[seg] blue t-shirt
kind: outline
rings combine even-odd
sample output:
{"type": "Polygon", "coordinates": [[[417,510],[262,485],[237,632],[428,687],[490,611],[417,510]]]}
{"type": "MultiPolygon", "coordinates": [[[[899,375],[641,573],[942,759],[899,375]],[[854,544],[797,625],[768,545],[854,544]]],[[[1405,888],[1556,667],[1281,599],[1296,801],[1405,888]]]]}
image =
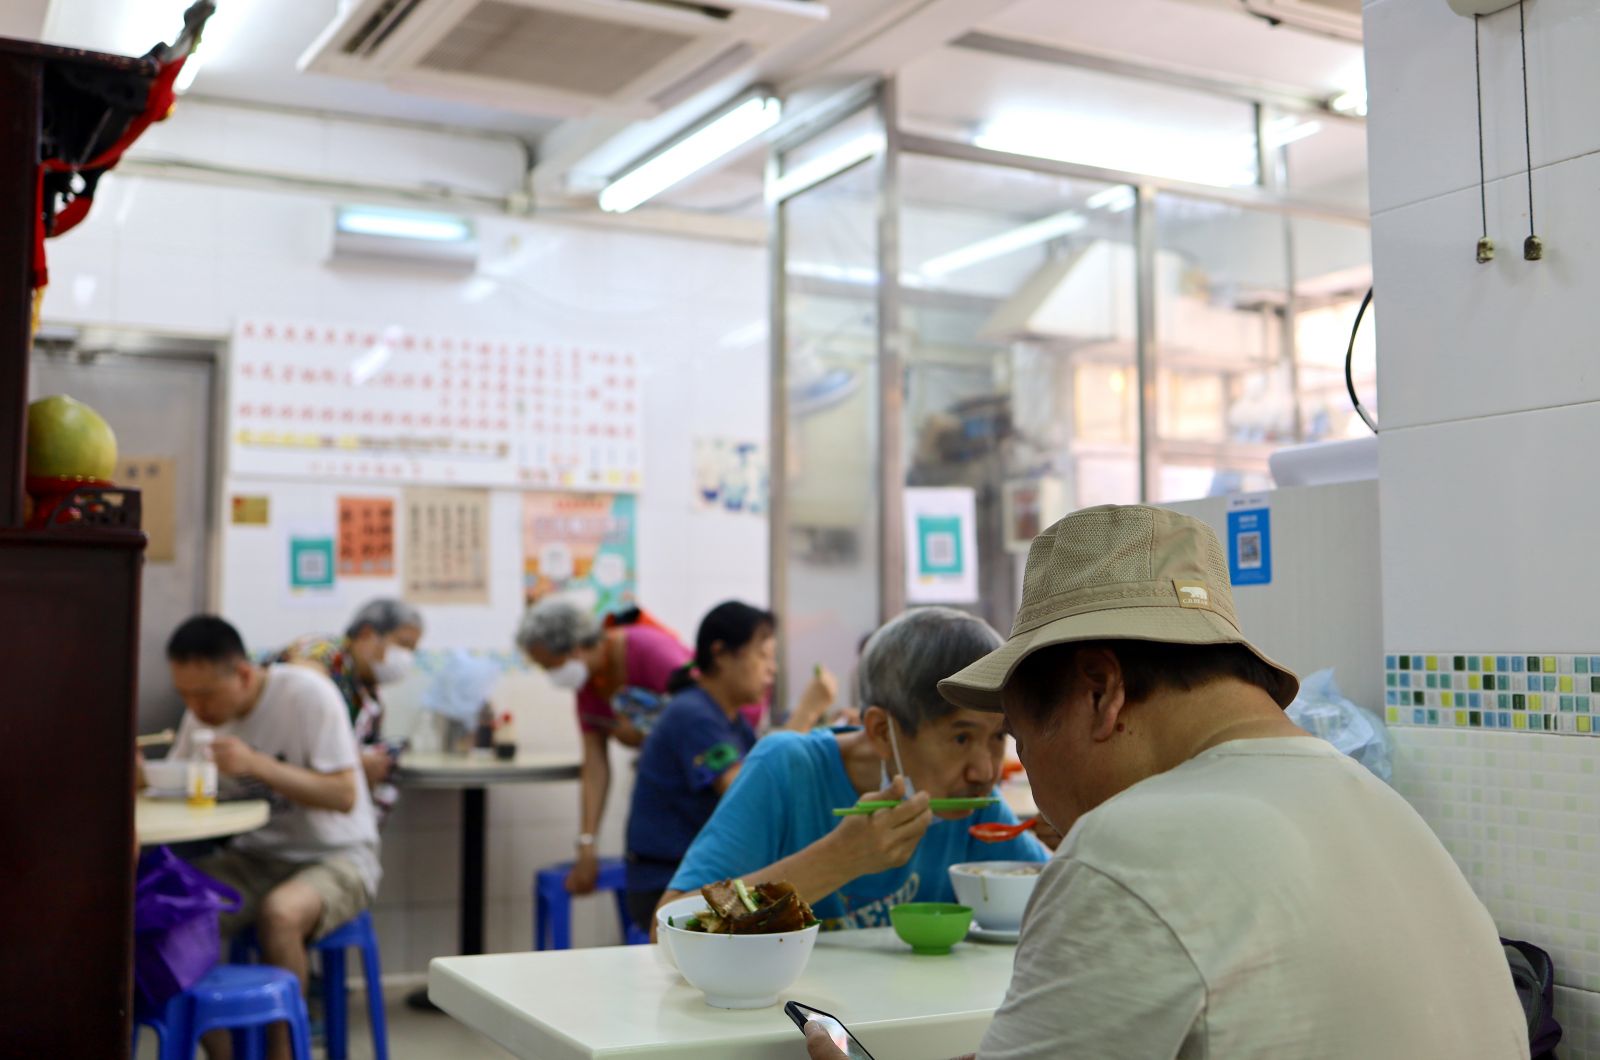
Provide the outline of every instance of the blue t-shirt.
{"type": "Polygon", "coordinates": [[[730,717],[701,687],[683,690],[668,703],[651,730],[639,758],[627,831],[627,889],[645,891],[664,889],[682,857],[717,806],[720,798],[714,787],[719,777],[741,761],[754,745],[758,737],[743,716],[730,717]]]}
{"type": "MultiPolygon", "coordinates": [[[[834,731],[819,730],[804,734],[781,732],[768,735],[748,758],[736,780],[689,849],[667,889],[692,892],[710,882],[750,873],[797,853],[828,833],[842,820],[832,814],[833,808],[854,805],[861,797],[847,775],[834,731]]],[[[948,869],[951,865],[980,860],[1046,861],[1051,853],[1030,832],[1006,843],[987,844],[969,836],[969,826],[982,822],[1017,823],[1014,815],[1002,801],[960,820],[935,819],[906,866],[855,879],[812,906],[824,929],[889,926],[889,907],[911,901],[954,902],[948,869]]]]}

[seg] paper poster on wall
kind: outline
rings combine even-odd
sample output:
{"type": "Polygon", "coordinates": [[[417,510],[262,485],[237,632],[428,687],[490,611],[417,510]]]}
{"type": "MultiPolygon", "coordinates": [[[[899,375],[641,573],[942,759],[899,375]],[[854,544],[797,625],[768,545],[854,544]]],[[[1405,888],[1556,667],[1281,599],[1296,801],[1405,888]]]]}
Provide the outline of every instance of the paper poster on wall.
{"type": "Polygon", "coordinates": [[[638,354],[524,335],[514,338],[286,320],[243,319],[233,334],[230,362],[229,465],[230,473],[320,480],[632,492],[642,485],[642,374],[638,354]]]}
{"type": "Polygon", "coordinates": [[[291,535],[289,539],[289,588],[295,592],[323,592],[333,589],[335,582],[334,539],[330,536],[291,535]]]}
{"type": "Polygon", "coordinates": [[[176,460],[170,457],[122,456],[119,465],[114,481],[122,485],[141,490],[142,526],[147,538],[146,561],[152,563],[169,563],[175,561],[175,547],[177,488],[176,460]]]}
{"type": "Polygon", "coordinates": [[[405,491],[403,498],[404,543],[402,595],[413,604],[487,604],[489,600],[489,539],[488,522],[489,494],[486,490],[413,488],[405,491]]]}
{"type": "Polygon", "coordinates": [[[978,561],[976,535],[976,493],[971,487],[943,487],[939,488],[907,488],[904,495],[905,544],[907,572],[907,602],[915,604],[970,603],[978,600],[978,561]]]}
{"type": "Polygon", "coordinates": [[[394,501],[390,498],[339,496],[338,501],[338,576],[343,577],[392,577],[394,573],[394,501]]]}
{"type": "Polygon", "coordinates": [[[266,495],[234,495],[231,499],[231,516],[233,525],[264,527],[270,524],[270,497],[266,495]]]}
{"type": "Polygon", "coordinates": [[[694,443],[695,509],[702,511],[726,511],[758,515],[764,515],[769,509],[769,464],[766,446],[760,443],[719,438],[697,438],[694,443]]]}
{"type": "Polygon", "coordinates": [[[1227,544],[1231,582],[1236,586],[1265,585],[1272,582],[1272,557],[1269,498],[1264,493],[1231,497],[1227,517],[1227,544]]]}
{"type": "Polygon", "coordinates": [[[636,601],[635,496],[629,495],[530,493],[524,495],[523,531],[525,598],[530,603],[553,593],[567,594],[588,604],[597,615],[611,612],[636,601]]]}
{"type": "Polygon", "coordinates": [[[1005,483],[1003,492],[1004,544],[1007,551],[1025,553],[1030,549],[1033,539],[1047,527],[1053,524],[1067,514],[1065,489],[1061,479],[1048,476],[1005,483]]]}

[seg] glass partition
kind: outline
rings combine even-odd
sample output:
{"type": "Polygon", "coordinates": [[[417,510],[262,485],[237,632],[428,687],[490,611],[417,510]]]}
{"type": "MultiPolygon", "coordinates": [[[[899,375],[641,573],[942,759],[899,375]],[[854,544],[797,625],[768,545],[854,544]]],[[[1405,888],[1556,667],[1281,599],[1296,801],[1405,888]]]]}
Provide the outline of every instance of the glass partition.
{"type": "MultiPolygon", "coordinates": [[[[786,690],[796,695],[816,662],[848,675],[861,638],[922,587],[903,578],[901,510],[909,488],[958,487],[973,491],[978,585],[949,601],[1007,629],[1014,616],[1028,541],[1044,526],[1073,510],[1102,503],[1165,502],[1272,487],[1268,457],[1284,445],[1365,433],[1344,389],[1344,353],[1357,308],[1371,281],[1369,233],[1359,211],[1360,126],[1316,116],[1282,117],[1232,98],[1218,99],[1087,70],[1067,70],[958,49],[953,60],[981,68],[968,119],[949,129],[913,111],[887,130],[877,107],[855,113],[776,154],[775,264],[776,454],[774,601],[784,622],[786,690]],[[1190,147],[1169,157],[1141,156],[1137,136],[1088,136],[1078,119],[1140,128],[1170,149],[1167,124],[1189,122],[1190,147]],[[1002,136],[1033,97],[1058,119],[1048,128],[1021,122],[1015,143],[1002,136]],[[1233,188],[1256,181],[1254,131],[1260,129],[1272,187],[1233,188]],[[1019,69],[1037,74],[1020,92],[1019,69]]],[[[1371,323],[1355,345],[1354,383],[1368,409],[1376,403],[1371,323]]],[[[918,62],[901,79],[925,81],[903,95],[921,104],[938,90],[934,65],[918,62]]]]}
{"type": "Polygon", "coordinates": [[[973,490],[977,535],[978,598],[953,602],[1007,629],[1016,611],[1016,591],[1028,542],[1044,526],[1082,505],[1138,501],[1138,439],[1135,373],[1134,189],[958,160],[907,154],[900,161],[905,485],[909,487],[964,487],[973,490]]]}
{"type": "Polygon", "coordinates": [[[772,476],[785,490],[781,539],[775,540],[774,563],[784,563],[785,600],[778,600],[783,639],[783,702],[792,703],[810,677],[814,664],[825,664],[844,680],[851,672],[860,639],[879,625],[880,542],[879,513],[878,241],[876,215],[882,164],[874,159],[796,195],[779,205],[781,259],[782,371],[785,432],[783,465],[772,476]]]}
{"type": "Polygon", "coordinates": [[[1173,195],[1161,195],[1155,203],[1155,433],[1149,454],[1154,470],[1155,503],[1168,502],[1228,492],[1270,488],[1267,458],[1274,449],[1300,440],[1294,362],[1284,326],[1289,298],[1288,231],[1282,215],[1173,195]]]}

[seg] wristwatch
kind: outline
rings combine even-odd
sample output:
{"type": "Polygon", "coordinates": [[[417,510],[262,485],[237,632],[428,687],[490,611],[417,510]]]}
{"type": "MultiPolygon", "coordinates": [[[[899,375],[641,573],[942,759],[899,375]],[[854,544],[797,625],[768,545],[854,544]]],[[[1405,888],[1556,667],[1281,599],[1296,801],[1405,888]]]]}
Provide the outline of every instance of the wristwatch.
{"type": "Polygon", "coordinates": [[[576,845],[580,848],[586,848],[593,847],[596,842],[596,837],[591,833],[582,833],[577,838],[576,845]]]}

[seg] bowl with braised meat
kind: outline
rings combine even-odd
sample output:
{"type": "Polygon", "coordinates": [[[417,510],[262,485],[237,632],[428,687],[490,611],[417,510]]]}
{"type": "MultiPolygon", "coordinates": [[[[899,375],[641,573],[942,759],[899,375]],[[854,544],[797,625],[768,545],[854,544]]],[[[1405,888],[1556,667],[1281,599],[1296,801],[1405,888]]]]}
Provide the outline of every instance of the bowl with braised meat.
{"type": "Polygon", "coordinates": [[[657,910],[658,938],[666,945],[677,968],[689,983],[702,991],[709,1006],[730,1009],[762,1008],[776,1004],[782,992],[798,979],[808,960],[819,929],[818,921],[793,886],[780,882],[750,884],[738,878],[706,885],[697,895],[677,899],[657,910]]]}

